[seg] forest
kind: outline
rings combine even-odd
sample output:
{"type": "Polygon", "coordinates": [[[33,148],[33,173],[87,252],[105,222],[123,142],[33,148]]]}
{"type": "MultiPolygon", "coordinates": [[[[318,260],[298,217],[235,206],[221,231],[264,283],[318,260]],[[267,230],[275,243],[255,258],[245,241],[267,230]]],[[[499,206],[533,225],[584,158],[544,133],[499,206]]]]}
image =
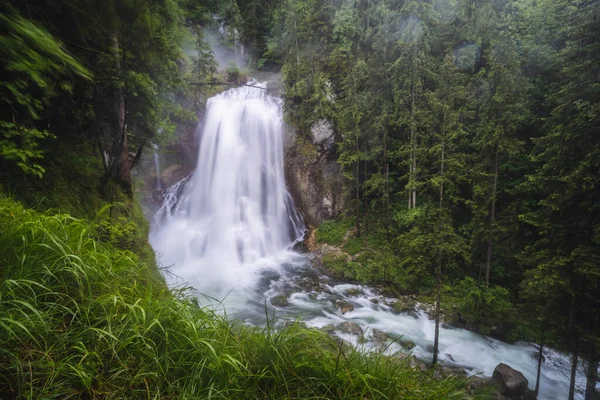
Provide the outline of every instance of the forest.
{"type": "MultiPolygon", "coordinates": [[[[332,127],[335,143],[322,156],[340,166],[343,176],[343,211],[312,230],[317,244],[332,246],[338,251],[322,255],[322,268],[339,279],[382,287],[395,295],[414,294],[418,299],[435,305],[435,342],[432,365],[437,365],[439,329],[443,319],[509,342],[538,342],[540,367],[545,345],[570,353],[569,399],[596,399],[600,356],[600,1],[587,0],[1,0],[0,51],[2,58],[0,126],[0,398],[405,398],[424,399],[464,398],[463,380],[436,381],[379,354],[345,353],[326,335],[297,324],[282,330],[253,329],[203,309],[186,289],[168,290],[147,239],[149,226],[141,206],[136,167],[155,145],[175,142],[179,127],[196,123],[207,98],[261,71],[281,72],[284,119],[308,159],[317,157],[311,128],[325,120],[332,127]],[[208,32],[220,32],[220,45],[246,57],[248,66],[219,66],[208,32]],[[584,365],[586,386],[576,389],[577,368],[584,365]]],[[[486,392],[466,398],[490,398],[486,392]]]]}

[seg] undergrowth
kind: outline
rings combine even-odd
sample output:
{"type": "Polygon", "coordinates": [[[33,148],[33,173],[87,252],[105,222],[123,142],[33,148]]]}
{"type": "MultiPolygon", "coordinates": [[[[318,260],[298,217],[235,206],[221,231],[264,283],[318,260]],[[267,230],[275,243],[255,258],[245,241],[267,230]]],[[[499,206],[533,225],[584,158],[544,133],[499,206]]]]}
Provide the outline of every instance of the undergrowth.
{"type": "Polygon", "coordinates": [[[115,248],[107,241],[98,240],[98,229],[91,223],[62,214],[42,214],[23,207],[12,200],[0,196],[0,365],[0,398],[57,399],[74,398],[97,399],[186,399],[221,398],[247,399],[334,398],[357,399],[451,399],[465,396],[458,390],[461,383],[448,379],[437,383],[428,375],[413,370],[397,359],[379,354],[368,355],[340,348],[336,342],[324,333],[294,324],[280,330],[246,327],[200,307],[190,289],[169,290],[160,279],[156,279],[133,252],[115,248]]]}

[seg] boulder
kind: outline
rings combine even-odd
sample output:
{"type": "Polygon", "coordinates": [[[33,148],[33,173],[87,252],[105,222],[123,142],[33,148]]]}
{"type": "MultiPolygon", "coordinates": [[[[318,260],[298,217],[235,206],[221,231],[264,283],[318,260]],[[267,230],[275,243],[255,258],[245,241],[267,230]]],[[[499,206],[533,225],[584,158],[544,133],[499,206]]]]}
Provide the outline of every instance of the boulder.
{"type": "Polygon", "coordinates": [[[341,330],[341,331],[355,335],[361,336],[363,333],[363,329],[356,323],[348,321],[345,321],[337,325],[337,329],[341,330]]]}
{"type": "Polygon", "coordinates": [[[350,311],[352,311],[354,310],[354,306],[348,302],[344,300],[337,300],[335,304],[336,304],[336,307],[340,309],[341,313],[344,314],[350,311]]]}
{"type": "Polygon", "coordinates": [[[271,304],[275,307],[284,307],[288,306],[289,303],[286,296],[284,295],[277,295],[279,296],[275,296],[270,299],[271,304]]]}
{"type": "Polygon", "coordinates": [[[400,338],[400,339],[397,340],[397,343],[404,348],[408,350],[411,350],[416,346],[414,342],[400,338]]]}
{"type": "Polygon", "coordinates": [[[379,300],[376,298],[370,298],[369,301],[374,304],[379,304],[379,300]]]}
{"type": "Polygon", "coordinates": [[[379,344],[384,344],[388,339],[388,337],[386,333],[382,331],[377,329],[373,329],[372,333],[374,341],[379,344]]]}
{"type": "Polygon", "coordinates": [[[499,386],[499,389],[501,394],[510,398],[519,398],[527,392],[528,381],[522,373],[501,362],[495,369],[492,378],[499,386]]]}

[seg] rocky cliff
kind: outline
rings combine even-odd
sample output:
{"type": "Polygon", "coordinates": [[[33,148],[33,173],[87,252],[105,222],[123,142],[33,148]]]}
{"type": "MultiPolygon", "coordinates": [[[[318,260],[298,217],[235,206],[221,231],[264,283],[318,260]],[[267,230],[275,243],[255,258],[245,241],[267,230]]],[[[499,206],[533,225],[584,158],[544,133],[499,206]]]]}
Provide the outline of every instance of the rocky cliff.
{"type": "Polygon", "coordinates": [[[340,167],[336,160],[335,136],[333,127],[330,121],[322,120],[313,125],[309,134],[303,134],[288,127],[284,143],[285,170],[287,184],[297,206],[304,213],[307,224],[317,227],[325,220],[337,216],[342,212],[344,205],[343,175],[340,167]]]}

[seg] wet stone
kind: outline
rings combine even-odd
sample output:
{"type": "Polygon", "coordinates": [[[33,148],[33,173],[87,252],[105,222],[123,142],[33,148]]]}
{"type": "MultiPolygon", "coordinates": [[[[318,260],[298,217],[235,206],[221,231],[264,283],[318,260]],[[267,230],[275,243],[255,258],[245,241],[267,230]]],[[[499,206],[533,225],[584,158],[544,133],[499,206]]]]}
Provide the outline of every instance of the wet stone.
{"type": "Polygon", "coordinates": [[[354,306],[348,302],[344,300],[337,300],[335,304],[338,309],[340,309],[341,313],[344,314],[346,313],[354,310],[354,306]]]}
{"type": "Polygon", "coordinates": [[[397,340],[397,343],[404,348],[408,350],[411,350],[416,346],[415,343],[409,340],[400,338],[400,339],[397,340]]]}
{"type": "Polygon", "coordinates": [[[289,305],[289,303],[287,297],[284,295],[277,295],[279,296],[272,297],[270,300],[271,304],[275,307],[285,307],[289,305]]]}
{"type": "Polygon", "coordinates": [[[362,289],[356,288],[352,288],[347,290],[343,293],[347,296],[352,297],[358,297],[363,295],[363,293],[362,289]]]}
{"type": "Polygon", "coordinates": [[[381,344],[385,343],[388,339],[388,337],[386,333],[378,329],[373,329],[372,333],[374,341],[377,342],[381,344]]]}
{"type": "Polygon", "coordinates": [[[349,333],[355,335],[361,336],[363,333],[363,329],[356,323],[354,323],[349,321],[345,321],[337,325],[337,329],[338,329],[343,332],[349,333]]]}

